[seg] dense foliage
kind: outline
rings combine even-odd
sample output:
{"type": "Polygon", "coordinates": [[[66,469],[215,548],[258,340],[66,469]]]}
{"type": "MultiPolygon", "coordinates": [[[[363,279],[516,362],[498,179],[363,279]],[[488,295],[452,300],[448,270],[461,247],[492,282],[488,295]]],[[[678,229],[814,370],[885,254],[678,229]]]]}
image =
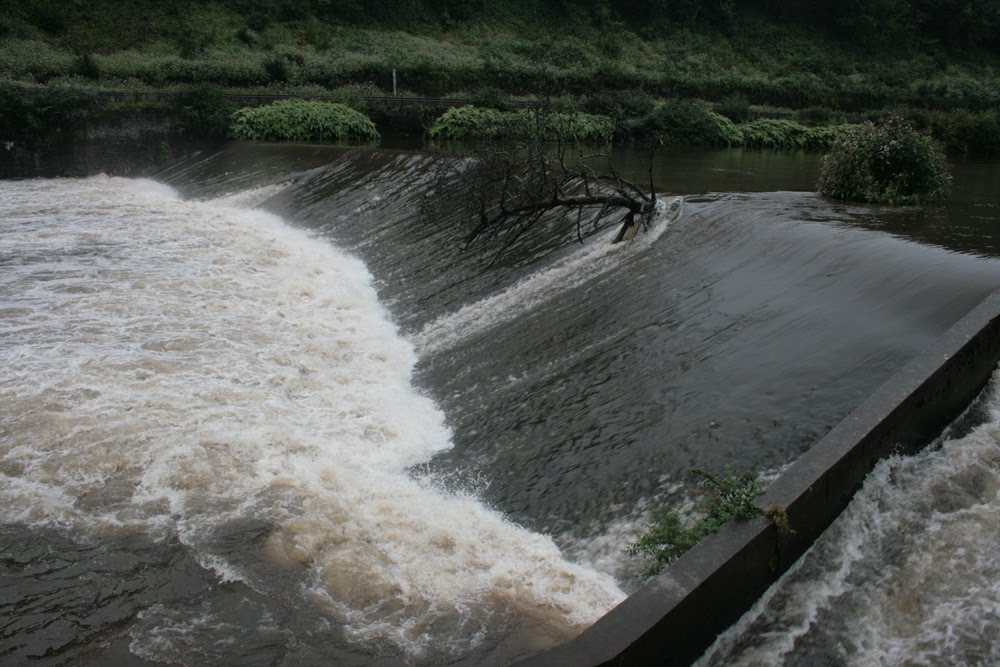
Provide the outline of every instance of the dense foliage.
{"type": "Polygon", "coordinates": [[[704,538],[718,531],[724,524],[733,519],[749,519],[761,514],[761,509],[754,504],[754,499],[764,491],[764,485],[754,470],[738,474],[728,465],[722,475],[714,475],[702,470],[695,470],[703,476],[702,488],[707,493],[705,514],[691,526],[686,525],[676,510],[656,516],[652,525],[638,540],[629,544],[626,549],[627,553],[644,557],[647,564],[645,576],[653,576],[704,538]]]}
{"type": "MultiPolygon", "coordinates": [[[[627,134],[646,143],[698,146],[736,146],[780,150],[826,151],[851,125],[808,127],[792,120],[760,119],[737,125],[728,118],[692,101],[673,100],[658,104],[638,122],[628,129],[627,134]]],[[[520,139],[539,138],[550,141],[554,140],[592,142],[606,141],[615,133],[621,135],[627,132],[606,116],[565,112],[547,112],[535,110],[505,111],[489,108],[467,106],[448,110],[431,125],[429,136],[438,139],[520,139]]]]}
{"type": "Polygon", "coordinates": [[[127,41],[138,42],[144,24],[158,27],[164,34],[153,35],[184,41],[187,51],[196,51],[204,39],[205,26],[184,26],[184,17],[191,14],[216,15],[223,13],[240,17],[243,40],[254,41],[272,25],[295,22],[314,26],[311,32],[320,33],[322,24],[372,25],[408,29],[419,27],[450,27],[485,17],[494,22],[511,16],[552,22],[589,23],[611,28],[622,22],[628,26],[653,30],[676,24],[727,29],[741,12],[754,12],[777,22],[791,19],[860,44],[893,40],[939,40],[957,48],[1000,48],[1000,5],[994,0],[753,0],[739,4],[733,0],[578,0],[574,2],[538,0],[298,0],[217,0],[205,3],[192,3],[188,0],[131,0],[130,11],[121,11],[121,4],[110,0],[92,0],[86,3],[37,0],[31,2],[3,0],[0,5],[8,31],[22,21],[49,33],[63,35],[78,45],[104,46],[117,31],[127,41]],[[102,34],[87,33],[87,21],[112,20],[120,29],[102,34]]]}
{"type": "MultiPolygon", "coordinates": [[[[0,0],[0,81],[122,90],[211,85],[233,90],[318,95],[363,86],[375,97],[391,91],[395,69],[401,96],[448,96],[504,111],[516,109],[511,97],[564,98],[574,104],[559,111],[582,111],[611,118],[620,130],[647,118],[646,128],[673,141],[737,145],[730,127],[669,100],[696,100],[740,126],[757,118],[760,111],[813,128],[890,109],[928,130],[951,151],[1000,152],[1000,44],[997,0],[804,0],[747,0],[581,0],[577,2],[533,0],[235,0],[130,0],[126,10],[111,0],[80,2],[0,0]]],[[[820,148],[830,137],[773,124],[742,128],[742,145],[820,148]]],[[[444,110],[413,106],[363,109],[379,122],[419,131],[444,110]]],[[[188,105],[197,117],[209,121],[208,110],[188,105]]]]}
{"type": "Polygon", "coordinates": [[[759,119],[739,126],[744,145],[748,147],[771,149],[820,151],[829,149],[838,137],[851,126],[837,125],[814,127],[807,127],[794,121],[771,119],[759,119]]]}
{"type": "Polygon", "coordinates": [[[363,140],[377,140],[380,136],[373,123],[363,114],[342,104],[292,100],[285,100],[261,107],[246,107],[238,110],[232,116],[230,130],[233,137],[244,140],[290,142],[333,142],[350,139],[363,140]]]}
{"type": "Polygon", "coordinates": [[[96,105],[94,99],[90,95],[61,87],[50,87],[28,95],[18,86],[0,85],[0,140],[5,141],[13,140],[32,141],[39,139],[52,128],[68,130],[80,125],[93,115],[96,105]]]}
{"type": "Polygon", "coordinates": [[[429,134],[432,138],[453,140],[481,138],[502,139],[531,139],[602,142],[610,139],[615,129],[613,121],[607,117],[578,112],[571,113],[559,112],[543,113],[537,110],[525,109],[514,111],[502,111],[494,109],[467,106],[449,109],[430,127],[429,134]]]}
{"type": "Polygon", "coordinates": [[[847,132],[835,142],[830,154],[824,158],[819,185],[821,194],[840,199],[872,203],[909,204],[932,201],[943,197],[948,191],[950,180],[944,155],[930,137],[917,131],[911,124],[896,116],[892,116],[878,123],[868,123],[847,132]]]}
{"type": "Polygon", "coordinates": [[[712,111],[692,101],[674,100],[659,105],[645,118],[640,129],[642,134],[664,144],[711,145],[737,145],[742,143],[742,136],[730,119],[712,111]]]}
{"type": "Polygon", "coordinates": [[[403,89],[427,95],[493,88],[511,93],[567,93],[581,96],[605,91],[718,101],[729,99],[796,108],[825,106],[851,112],[906,104],[914,108],[989,110],[1000,106],[995,18],[997,0],[852,1],[847,11],[833,1],[794,3],[777,0],[740,3],[724,0],[542,2],[538,0],[403,0],[373,0],[362,7],[354,0],[305,0],[296,3],[259,0],[217,0],[206,2],[132,0],[130,12],[107,0],[68,3],[45,0],[29,3],[0,1],[0,77],[39,82],[68,77],[162,85],[174,82],[243,86],[324,86],[373,83],[383,91],[391,88],[393,68],[403,89]],[[874,25],[877,37],[890,34],[889,24],[902,31],[885,40],[863,37],[863,26],[874,25]]]}

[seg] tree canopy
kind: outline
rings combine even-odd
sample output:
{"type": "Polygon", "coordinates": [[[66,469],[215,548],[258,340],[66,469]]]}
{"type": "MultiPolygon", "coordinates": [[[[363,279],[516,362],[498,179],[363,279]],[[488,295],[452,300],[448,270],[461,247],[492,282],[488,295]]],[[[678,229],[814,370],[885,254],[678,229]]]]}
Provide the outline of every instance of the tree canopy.
{"type": "MultiPolygon", "coordinates": [[[[817,30],[860,43],[924,40],[938,41],[954,49],[989,49],[1000,52],[1000,0],[750,0],[741,4],[731,0],[563,0],[557,3],[544,0],[341,0],[216,0],[204,4],[189,0],[132,0],[133,13],[182,15],[196,6],[215,6],[238,13],[256,31],[276,22],[316,20],[332,23],[411,28],[418,24],[445,24],[493,17],[542,17],[589,21],[597,24],[617,21],[632,25],[660,26],[678,24],[724,28],[736,12],[754,12],[773,22],[796,21],[817,30]]],[[[109,0],[92,0],[86,3],[43,0],[28,3],[0,0],[2,13],[15,20],[26,21],[50,33],[60,33],[93,15],[101,15],[103,4],[118,10],[120,3],[109,0]]]]}

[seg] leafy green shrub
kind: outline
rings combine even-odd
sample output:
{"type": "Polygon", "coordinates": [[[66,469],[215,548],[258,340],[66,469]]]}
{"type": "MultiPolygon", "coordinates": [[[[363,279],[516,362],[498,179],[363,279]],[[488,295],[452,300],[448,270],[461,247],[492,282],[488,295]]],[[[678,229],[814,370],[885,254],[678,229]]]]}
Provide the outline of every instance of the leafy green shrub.
{"type": "Polygon", "coordinates": [[[944,155],[929,136],[920,133],[908,122],[897,116],[892,116],[877,124],[868,123],[852,128],[835,142],[830,153],[824,157],[818,189],[822,194],[839,199],[872,203],[909,204],[931,201],[941,198],[947,193],[951,180],[944,155]]]}
{"type": "MultiPolygon", "coordinates": [[[[995,110],[975,112],[961,109],[944,112],[929,112],[924,123],[918,123],[918,127],[929,127],[933,136],[944,145],[945,149],[951,153],[968,153],[980,155],[993,155],[1000,154],[1000,112],[995,110]]],[[[910,113],[906,116],[910,120],[910,113]]]]}
{"type": "Polygon", "coordinates": [[[485,138],[562,140],[567,141],[607,141],[613,135],[615,126],[610,118],[578,112],[570,113],[544,113],[534,110],[503,111],[466,106],[449,109],[430,127],[429,134],[432,138],[456,140],[485,138]]]}
{"type": "Polygon", "coordinates": [[[764,484],[754,470],[737,474],[731,466],[727,466],[722,475],[717,476],[700,469],[694,471],[703,476],[702,487],[708,494],[706,512],[693,526],[686,526],[676,510],[656,516],[653,524],[638,540],[627,545],[625,553],[643,556],[647,560],[646,576],[653,576],[704,538],[717,532],[726,523],[732,519],[749,519],[761,514],[761,510],[754,503],[754,499],[764,491],[764,484]]]}
{"type": "Polygon", "coordinates": [[[234,138],[247,140],[266,141],[328,142],[348,139],[377,140],[380,136],[373,123],[363,114],[343,104],[296,100],[284,100],[262,107],[246,107],[238,110],[231,116],[230,133],[234,138]]]}
{"type": "Polygon", "coordinates": [[[739,126],[746,147],[782,150],[809,150],[818,151],[829,150],[835,141],[845,130],[844,126],[806,127],[794,121],[775,119],[759,119],[739,126]]]}
{"type": "Polygon", "coordinates": [[[683,100],[673,100],[659,105],[642,121],[638,129],[640,136],[670,144],[705,145],[737,145],[743,142],[742,135],[730,119],[707,109],[695,102],[683,100]]]}

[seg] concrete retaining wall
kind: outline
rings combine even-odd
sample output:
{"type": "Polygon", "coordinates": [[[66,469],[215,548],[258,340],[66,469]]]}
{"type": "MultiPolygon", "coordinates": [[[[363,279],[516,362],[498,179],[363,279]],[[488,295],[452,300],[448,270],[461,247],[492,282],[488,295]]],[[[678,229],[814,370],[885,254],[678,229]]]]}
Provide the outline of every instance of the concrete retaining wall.
{"type": "Polygon", "coordinates": [[[781,534],[767,518],[731,523],[680,558],[573,641],[521,663],[528,665],[687,665],[700,656],[720,632],[735,622],[780,575],[792,565],[847,505],[877,461],[895,452],[911,453],[930,443],[965,409],[984,387],[1000,359],[1000,292],[995,292],[892,378],[786,470],[757,502],[762,508],[774,505],[785,507],[795,534],[781,534]]]}

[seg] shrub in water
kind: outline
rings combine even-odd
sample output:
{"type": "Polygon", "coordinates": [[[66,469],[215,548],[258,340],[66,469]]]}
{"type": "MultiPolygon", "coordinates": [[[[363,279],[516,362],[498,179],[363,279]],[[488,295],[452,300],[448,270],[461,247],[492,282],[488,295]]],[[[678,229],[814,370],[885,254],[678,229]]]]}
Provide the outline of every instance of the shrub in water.
{"type": "Polygon", "coordinates": [[[877,124],[869,123],[848,130],[835,142],[831,151],[824,159],[820,177],[819,190],[821,194],[839,199],[871,203],[910,204],[937,200],[947,194],[951,178],[947,170],[947,162],[942,152],[929,136],[919,133],[911,124],[896,116],[892,116],[877,124]]]}
{"type": "Polygon", "coordinates": [[[247,140],[266,141],[329,142],[347,139],[376,140],[380,137],[373,123],[363,114],[343,104],[296,100],[284,100],[262,107],[246,107],[238,110],[231,116],[230,133],[234,138],[247,140]]]}

